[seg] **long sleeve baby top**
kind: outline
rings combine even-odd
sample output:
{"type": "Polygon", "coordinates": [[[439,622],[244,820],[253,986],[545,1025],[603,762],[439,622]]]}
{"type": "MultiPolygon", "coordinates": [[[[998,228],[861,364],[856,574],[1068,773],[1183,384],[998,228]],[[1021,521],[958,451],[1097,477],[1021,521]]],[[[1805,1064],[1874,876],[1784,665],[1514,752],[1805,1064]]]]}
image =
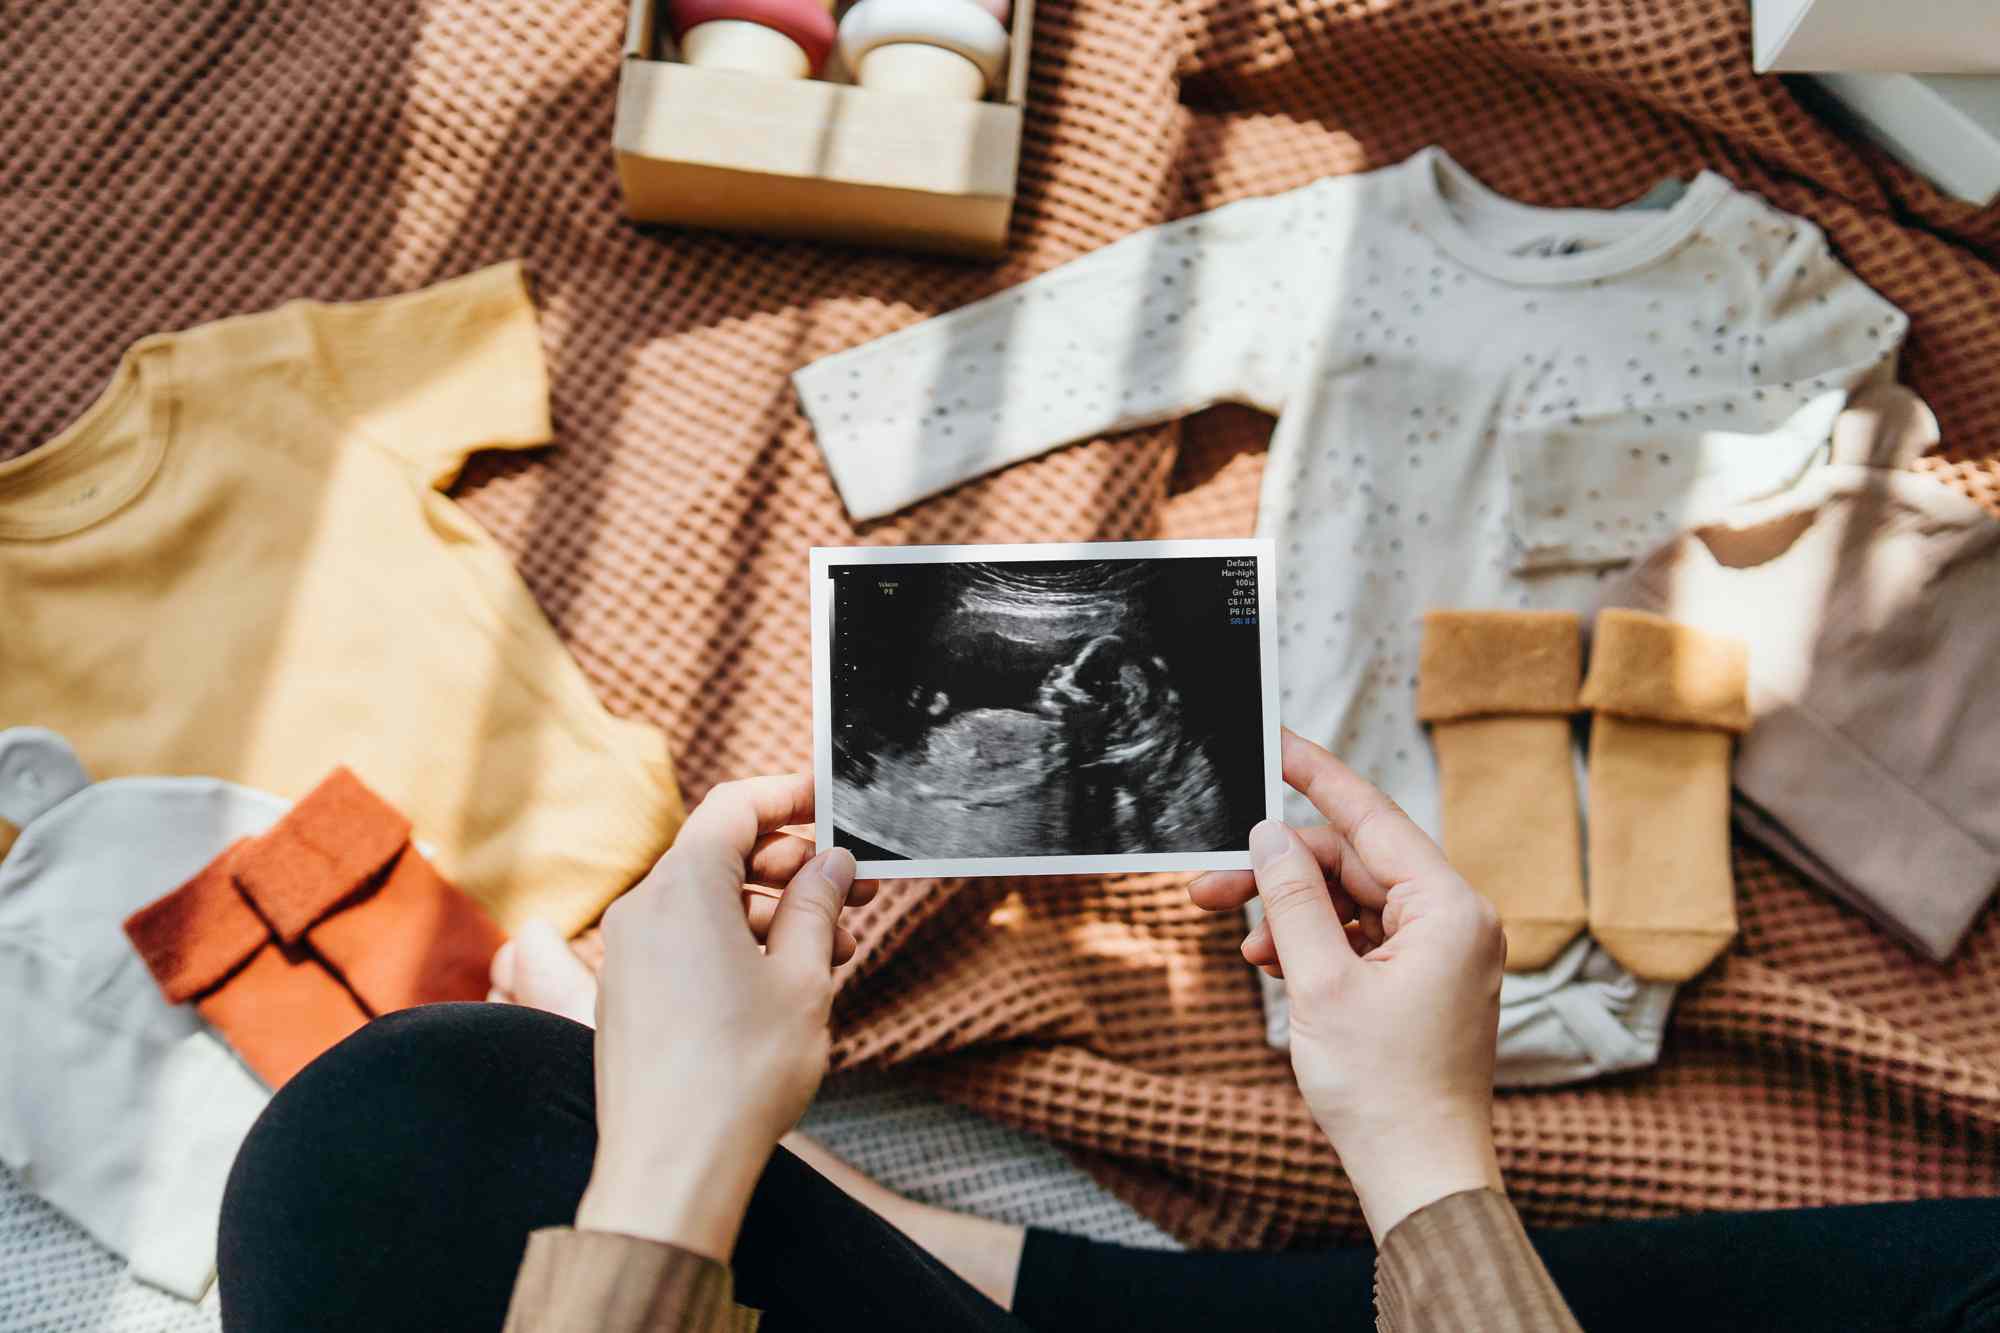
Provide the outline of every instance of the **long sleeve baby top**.
{"type": "MultiPolygon", "coordinates": [[[[864,520],[1060,445],[1234,400],[1277,413],[1260,500],[1258,531],[1278,541],[1282,715],[1289,727],[1332,748],[1437,833],[1437,776],[1413,706],[1419,624],[1426,609],[1460,607],[1590,609],[1597,576],[1727,503],[1781,490],[1815,459],[1849,388],[1892,372],[1907,320],[1831,258],[1820,231],[1705,172],[1664,212],[1528,208],[1490,192],[1439,150],[1429,149],[1396,166],[1234,204],[1138,233],[1022,286],[805,367],[794,378],[849,512],[864,520]]],[[[1315,818],[1295,796],[1288,818],[1315,818]]]]}

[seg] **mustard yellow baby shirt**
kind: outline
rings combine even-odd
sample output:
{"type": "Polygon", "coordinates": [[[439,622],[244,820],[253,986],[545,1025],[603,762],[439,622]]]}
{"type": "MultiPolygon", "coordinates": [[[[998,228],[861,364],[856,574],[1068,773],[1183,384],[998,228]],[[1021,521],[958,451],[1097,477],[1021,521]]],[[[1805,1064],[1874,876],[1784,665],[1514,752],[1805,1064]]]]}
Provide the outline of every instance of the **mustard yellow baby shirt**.
{"type": "Polygon", "coordinates": [[[126,354],[105,394],[62,436],[0,467],[0,728],[30,723],[65,734],[95,775],[209,775],[297,799],[342,763],[409,815],[448,877],[486,904],[510,931],[531,915],[575,931],[647,870],[677,829],[683,810],[660,733],[606,713],[498,544],[444,493],[475,449],[536,447],[551,440],[547,379],[535,316],[518,265],[505,264],[389,299],[344,305],[303,302],[143,340],[126,354]]]}

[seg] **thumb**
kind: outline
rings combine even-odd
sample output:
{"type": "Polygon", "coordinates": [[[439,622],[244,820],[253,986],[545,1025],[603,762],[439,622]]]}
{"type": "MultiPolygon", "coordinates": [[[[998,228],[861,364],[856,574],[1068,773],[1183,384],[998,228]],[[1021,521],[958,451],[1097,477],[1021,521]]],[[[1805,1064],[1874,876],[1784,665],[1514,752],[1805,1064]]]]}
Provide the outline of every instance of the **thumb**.
{"type": "Polygon", "coordinates": [[[1290,987],[1308,992],[1329,988],[1356,959],[1316,858],[1294,831],[1279,821],[1264,820],[1251,831],[1248,852],[1278,959],[1290,987]]]}
{"type": "Polygon", "coordinates": [[[812,859],[790,880],[775,910],[766,939],[767,954],[828,970],[832,965],[836,927],[855,874],[856,860],[848,850],[836,847],[812,859]]]}

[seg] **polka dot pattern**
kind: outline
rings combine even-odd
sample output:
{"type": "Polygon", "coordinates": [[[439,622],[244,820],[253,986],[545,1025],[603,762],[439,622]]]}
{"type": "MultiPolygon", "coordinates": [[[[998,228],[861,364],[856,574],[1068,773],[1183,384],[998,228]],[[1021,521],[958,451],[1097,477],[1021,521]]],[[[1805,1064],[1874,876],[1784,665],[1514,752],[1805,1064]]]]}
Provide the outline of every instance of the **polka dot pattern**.
{"type": "MultiPolygon", "coordinates": [[[[1635,557],[1715,508],[1782,489],[1819,456],[1847,388],[1892,371],[1908,321],[1833,261],[1817,228],[1705,176],[1667,211],[1584,212],[1529,209],[1494,196],[1434,149],[1396,167],[1228,205],[1139,234],[1009,291],[810,365],[794,377],[847,507],[871,519],[1060,445],[1231,400],[1277,413],[1258,528],[1279,542],[1281,711],[1287,726],[1329,745],[1436,831],[1434,765],[1412,705],[1417,619],[1430,606],[1593,607],[1596,571],[1635,557]]],[[[1293,795],[1287,817],[1309,820],[1311,807],[1293,795]]]]}

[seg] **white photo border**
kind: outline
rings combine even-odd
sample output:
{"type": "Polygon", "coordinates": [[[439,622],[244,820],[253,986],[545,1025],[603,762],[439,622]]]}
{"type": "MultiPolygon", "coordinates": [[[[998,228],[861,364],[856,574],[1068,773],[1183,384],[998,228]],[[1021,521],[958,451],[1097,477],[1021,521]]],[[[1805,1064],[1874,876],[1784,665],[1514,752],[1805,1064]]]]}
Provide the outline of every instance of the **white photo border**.
{"type": "MultiPolygon", "coordinates": [[[[1275,543],[1268,538],[880,547],[813,547],[810,554],[816,850],[833,847],[831,665],[832,568],[845,565],[992,563],[1042,561],[1252,557],[1256,560],[1266,818],[1281,819],[1283,781],[1279,708],[1275,543]]],[[[1214,852],[859,860],[857,878],[891,879],[1110,874],[1250,869],[1247,848],[1214,852]]]]}

